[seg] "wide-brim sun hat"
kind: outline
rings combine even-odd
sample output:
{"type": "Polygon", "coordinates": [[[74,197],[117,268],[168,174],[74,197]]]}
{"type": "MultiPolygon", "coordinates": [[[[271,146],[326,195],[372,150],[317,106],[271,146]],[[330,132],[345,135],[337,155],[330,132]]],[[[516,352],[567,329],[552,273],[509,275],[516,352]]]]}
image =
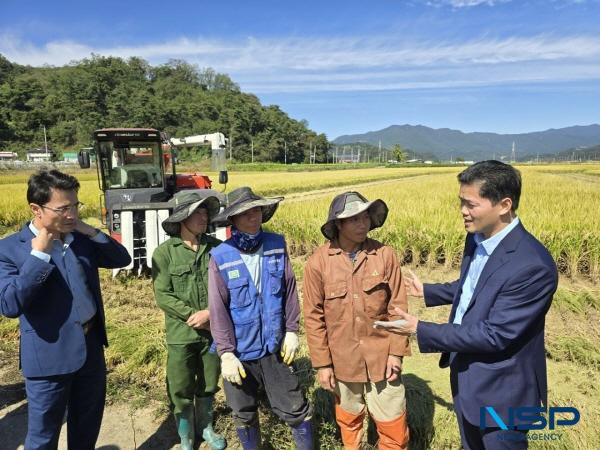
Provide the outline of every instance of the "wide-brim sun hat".
{"type": "Polygon", "coordinates": [[[370,202],[358,192],[351,191],[340,194],[333,199],[329,209],[328,217],[326,223],[322,225],[321,230],[322,234],[329,240],[333,240],[337,235],[337,229],[335,224],[335,220],[349,218],[368,210],[371,224],[370,230],[381,227],[384,223],[387,217],[389,209],[383,200],[379,199],[370,202]]]}
{"type": "Polygon", "coordinates": [[[171,201],[175,205],[170,216],[162,222],[162,226],[165,232],[171,236],[180,235],[180,223],[188,218],[201,206],[205,206],[207,210],[209,223],[219,212],[221,205],[217,192],[209,189],[199,189],[197,190],[187,190],[176,193],[171,201]]]}
{"type": "Polygon", "coordinates": [[[231,217],[241,214],[255,207],[260,207],[262,211],[262,223],[266,223],[271,219],[284,197],[271,197],[273,198],[262,197],[254,193],[250,187],[244,186],[231,191],[227,196],[227,205],[223,211],[214,218],[213,223],[221,225],[232,225],[231,217]]]}

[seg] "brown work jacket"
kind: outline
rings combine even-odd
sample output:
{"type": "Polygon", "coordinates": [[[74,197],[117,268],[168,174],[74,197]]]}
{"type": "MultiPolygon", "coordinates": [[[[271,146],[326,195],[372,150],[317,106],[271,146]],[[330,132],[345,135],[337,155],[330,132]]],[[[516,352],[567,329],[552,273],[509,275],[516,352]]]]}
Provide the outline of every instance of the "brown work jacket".
{"type": "Polygon", "coordinates": [[[332,366],[337,379],[348,382],[376,382],[384,380],[388,355],[404,356],[410,355],[409,338],[381,330],[373,329],[374,320],[395,320],[394,307],[407,311],[408,304],[399,263],[393,249],[375,240],[367,239],[353,264],[348,255],[339,248],[336,241],[329,242],[317,249],[309,259],[306,265],[304,275],[303,305],[306,333],[312,364],[316,368],[332,366]]]}

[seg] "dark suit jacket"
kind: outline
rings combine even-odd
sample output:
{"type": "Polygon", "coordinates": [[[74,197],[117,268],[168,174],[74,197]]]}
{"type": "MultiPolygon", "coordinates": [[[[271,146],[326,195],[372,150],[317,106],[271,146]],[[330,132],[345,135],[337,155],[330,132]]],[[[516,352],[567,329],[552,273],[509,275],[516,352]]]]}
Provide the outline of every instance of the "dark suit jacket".
{"type": "Polygon", "coordinates": [[[557,288],[558,276],[555,264],[547,249],[519,224],[500,243],[489,258],[475,288],[471,301],[460,325],[452,324],[460,298],[461,288],[476,247],[473,235],[467,236],[459,280],[452,283],[425,285],[424,294],[426,306],[452,304],[449,324],[419,323],[417,341],[421,352],[442,352],[440,367],[450,367],[456,379],[453,389],[453,394],[466,419],[474,425],[479,425],[480,406],[492,406],[506,422],[509,407],[536,406],[547,402],[547,381],[544,342],[545,315],[550,307],[553,295],[557,288]]]}
{"type": "MultiPolygon", "coordinates": [[[[73,298],[66,280],[51,258],[49,263],[31,255],[31,240],[35,237],[26,224],[21,231],[0,240],[0,314],[9,317],[19,317],[20,327],[20,362],[25,377],[38,377],[72,373],[82,367],[86,359],[86,346],[84,332],[73,304],[73,298]]],[[[118,268],[129,264],[130,258],[125,248],[111,238],[108,243],[100,244],[77,232],[73,232],[74,239],[70,246],[77,258],[85,275],[87,285],[96,303],[98,321],[96,325],[102,328],[104,344],[107,345],[103,305],[101,295],[98,268],[118,268]]]]}

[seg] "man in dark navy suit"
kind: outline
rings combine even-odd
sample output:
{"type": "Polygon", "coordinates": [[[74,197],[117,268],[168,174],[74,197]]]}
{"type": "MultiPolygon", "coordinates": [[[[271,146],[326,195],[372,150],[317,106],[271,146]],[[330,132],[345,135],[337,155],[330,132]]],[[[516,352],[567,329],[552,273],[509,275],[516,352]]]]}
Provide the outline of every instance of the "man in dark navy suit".
{"type": "Polygon", "coordinates": [[[93,450],[98,436],[103,413],[106,388],[106,370],[103,348],[107,341],[98,267],[117,268],[129,264],[130,258],[125,248],[105,234],[81,221],[77,212],[82,205],[78,200],[79,183],[75,177],[53,170],[43,170],[31,176],[28,183],[27,197],[34,219],[24,226],[21,231],[0,240],[0,314],[20,320],[20,362],[25,381],[28,404],[28,430],[24,449],[56,449],[63,418],[67,410],[67,436],[69,449],[93,450]]]}
{"type": "MultiPolygon", "coordinates": [[[[459,280],[443,284],[422,284],[415,275],[405,281],[409,295],[423,297],[427,306],[452,304],[449,323],[443,324],[425,322],[399,310],[400,321],[387,324],[390,331],[416,336],[420,351],[426,353],[441,352],[440,367],[450,367],[451,389],[464,449],[527,449],[526,430],[503,430],[498,421],[492,420],[485,408],[482,422],[481,408],[491,406],[504,425],[509,424],[509,408],[524,407],[539,407],[540,403],[547,404],[547,383],[544,338],[545,317],[557,288],[558,276],[554,261],[545,247],[525,230],[516,214],[521,191],[520,173],[511,166],[497,161],[482,161],[459,173],[461,211],[467,236],[459,280]]],[[[513,425],[524,424],[516,420],[513,425]]]]}

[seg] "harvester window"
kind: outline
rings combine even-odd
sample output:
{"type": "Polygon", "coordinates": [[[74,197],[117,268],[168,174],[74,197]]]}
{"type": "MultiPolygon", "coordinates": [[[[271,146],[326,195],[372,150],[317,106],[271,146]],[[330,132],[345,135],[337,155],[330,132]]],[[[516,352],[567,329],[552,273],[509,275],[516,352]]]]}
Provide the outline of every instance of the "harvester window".
{"type": "Polygon", "coordinates": [[[151,182],[149,179],[149,174],[142,170],[128,170],[127,173],[126,187],[133,188],[143,188],[151,186],[151,182]]]}
{"type": "Polygon", "coordinates": [[[163,187],[163,178],[160,163],[160,154],[158,143],[148,142],[135,142],[131,141],[121,142],[106,141],[100,143],[102,175],[106,188],[138,188],[163,187]]]}

